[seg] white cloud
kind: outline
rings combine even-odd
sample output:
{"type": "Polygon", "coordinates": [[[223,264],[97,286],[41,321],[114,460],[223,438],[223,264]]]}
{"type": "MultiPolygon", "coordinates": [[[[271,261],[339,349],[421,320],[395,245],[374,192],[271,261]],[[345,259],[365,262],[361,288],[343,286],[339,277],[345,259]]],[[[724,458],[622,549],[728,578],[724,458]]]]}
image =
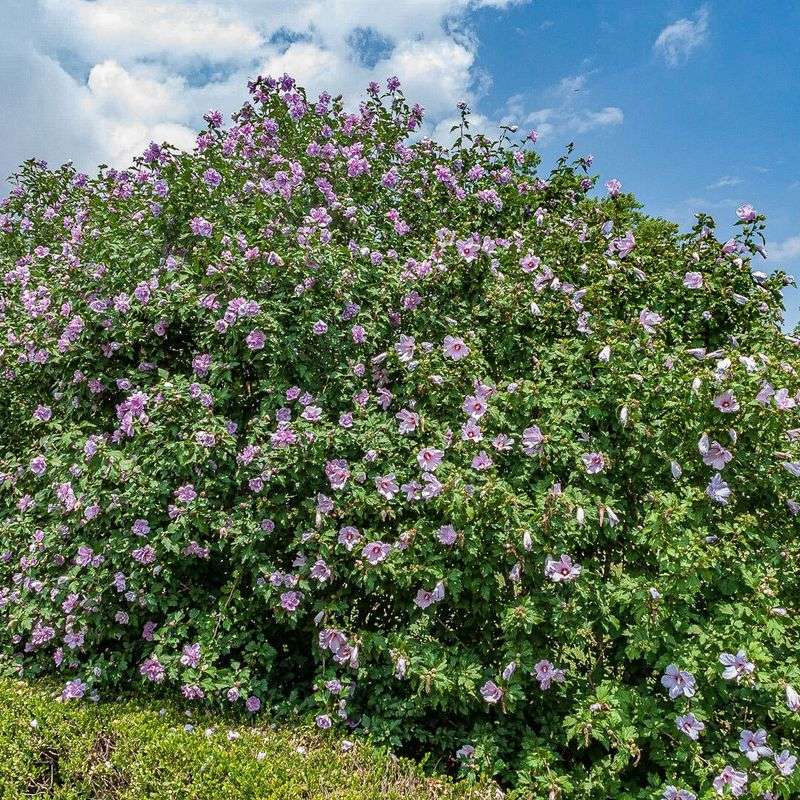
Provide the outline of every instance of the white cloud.
{"type": "MultiPolygon", "coordinates": [[[[365,0],[164,0],[4,0],[4,28],[0,32],[0,94],[4,99],[4,113],[0,119],[0,178],[25,159],[36,155],[58,163],[72,157],[81,168],[90,169],[100,161],[123,167],[154,138],[189,148],[203,112],[213,107],[231,113],[245,100],[247,80],[258,74],[291,74],[313,94],[325,90],[342,93],[349,104],[360,98],[367,83],[397,73],[409,98],[426,107],[426,133],[440,133],[462,99],[474,106],[489,82],[476,66],[477,41],[469,29],[467,13],[477,7],[492,7],[499,11],[531,0],[406,0],[396,3],[365,0]],[[367,59],[354,52],[353,32],[361,30],[385,45],[367,59]]],[[[476,117],[476,125],[493,123],[476,117]]]]}
{"type": "Polygon", "coordinates": [[[670,67],[676,67],[686,62],[692,53],[707,41],[710,12],[708,6],[702,5],[692,18],[682,18],[667,26],[661,31],[654,44],[654,48],[664,59],[670,67]]]}
{"type": "Polygon", "coordinates": [[[556,136],[570,136],[576,134],[582,134],[594,129],[619,125],[624,122],[624,112],[617,106],[607,106],[594,109],[586,107],[585,97],[589,95],[588,79],[590,74],[580,74],[563,78],[546,93],[554,101],[552,105],[526,113],[527,102],[525,96],[520,94],[514,95],[507,101],[503,121],[516,123],[529,128],[535,128],[544,143],[556,136]]]}
{"type": "Polygon", "coordinates": [[[779,242],[771,242],[767,244],[768,261],[773,265],[778,266],[782,263],[786,265],[792,262],[797,262],[800,258],[800,235],[796,235],[779,242]]]}
{"type": "Polygon", "coordinates": [[[705,188],[711,190],[732,187],[743,183],[743,179],[733,176],[723,176],[705,188]]]}

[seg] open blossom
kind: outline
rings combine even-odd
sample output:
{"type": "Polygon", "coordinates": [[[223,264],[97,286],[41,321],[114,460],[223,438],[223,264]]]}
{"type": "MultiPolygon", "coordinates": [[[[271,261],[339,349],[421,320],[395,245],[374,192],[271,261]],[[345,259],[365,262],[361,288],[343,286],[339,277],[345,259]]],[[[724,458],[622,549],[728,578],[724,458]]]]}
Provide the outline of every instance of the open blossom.
{"type": "Polygon", "coordinates": [[[582,458],[587,474],[596,474],[602,471],[605,466],[605,460],[603,454],[599,452],[591,452],[583,455],[582,458]]]}
{"type": "Polygon", "coordinates": [[[419,424],[419,415],[408,409],[403,409],[394,416],[399,422],[399,432],[402,434],[407,434],[415,431],[419,424]]]}
{"type": "Polygon", "coordinates": [[[690,713],[676,718],[676,728],[691,739],[696,741],[699,737],[699,733],[705,729],[705,724],[701,721],[697,719],[693,713],[690,713]]]}
{"type": "Polygon", "coordinates": [[[740,732],[739,750],[754,764],[761,757],[767,757],[772,755],[772,750],[766,745],[767,737],[767,732],[763,729],[752,731],[747,729],[740,732]]]}
{"type": "Polygon", "coordinates": [[[545,690],[549,689],[553,682],[563,682],[565,678],[565,674],[563,670],[557,668],[548,660],[541,660],[534,665],[533,675],[540,684],[540,689],[545,690]]]}
{"type": "Polygon", "coordinates": [[[746,203],[739,206],[736,211],[736,214],[739,219],[745,222],[753,222],[756,218],[756,212],[752,205],[746,203]]]}
{"type": "Polygon", "coordinates": [[[800,712],[800,695],[791,685],[787,685],[785,690],[786,704],[789,710],[795,712],[800,712]]]}
{"type": "Polygon", "coordinates": [[[522,437],[522,444],[523,452],[527,455],[533,455],[540,452],[544,441],[544,437],[541,432],[538,426],[534,425],[524,430],[522,437]]]}
{"type": "Polygon", "coordinates": [[[696,795],[690,791],[685,789],[679,789],[672,785],[668,785],[665,790],[662,796],[662,800],[697,800],[696,795]]]}
{"type": "Polygon", "coordinates": [[[83,698],[88,687],[81,679],[75,679],[67,682],[61,696],[64,701],[83,698]]]}
{"type": "Polygon", "coordinates": [[[435,471],[442,462],[444,455],[443,451],[435,448],[427,447],[421,450],[417,456],[417,461],[422,469],[429,472],[435,471]]]}
{"type": "Polygon", "coordinates": [[[257,329],[252,331],[246,336],[245,341],[250,350],[258,350],[264,348],[266,340],[265,334],[260,330],[257,329]]]}
{"type": "Polygon", "coordinates": [[[362,537],[359,531],[354,526],[345,526],[340,529],[337,539],[337,543],[344,545],[348,551],[352,551],[354,545],[358,543],[362,537]]]}
{"type": "Polygon", "coordinates": [[[797,762],[797,757],[791,754],[789,750],[784,750],[774,756],[774,760],[776,767],[781,775],[788,776],[794,772],[797,762]]]}
{"type": "Polygon", "coordinates": [[[326,462],[325,472],[332,489],[336,490],[344,488],[350,476],[347,460],[342,459],[334,459],[326,462]]]}
{"type": "Polygon", "coordinates": [[[187,484],[178,488],[175,492],[175,496],[180,502],[187,503],[191,502],[198,496],[192,484],[187,484]]]}
{"type": "Polygon", "coordinates": [[[408,363],[413,359],[416,345],[414,338],[401,334],[399,341],[394,347],[399,359],[403,363],[408,363]]]}
{"type": "Polygon", "coordinates": [[[165,670],[163,666],[159,661],[157,657],[153,656],[145,660],[140,667],[140,673],[149,680],[156,683],[162,682],[165,676],[165,670]]]}
{"type": "Polygon", "coordinates": [[[374,541],[365,545],[362,551],[362,555],[368,560],[370,564],[375,565],[385,560],[391,551],[390,545],[380,541],[374,541]]]}
{"type": "Polygon", "coordinates": [[[493,681],[489,680],[484,684],[480,690],[480,692],[485,701],[490,704],[495,704],[501,701],[504,693],[502,689],[496,685],[493,681]]]}
{"type": "Polygon", "coordinates": [[[661,684],[668,689],[669,697],[675,699],[681,696],[692,698],[696,691],[696,682],[694,676],[687,671],[679,669],[676,665],[671,664],[667,666],[664,674],[661,678],[661,684]]]}
{"type": "Polygon", "coordinates": [[[441,543],[449,546],[455,543],[457,536],[455,529],[452,525],[442,525],[437,532],[437,538],[441,543]]]}
{"type": "Polygon", "coordinates": [[[194,217],[190,222],[190,226],[193,234],[197,236],[204,237],[206,238],[211,236],[213,231],[213,226],[209,221],[201,217],[194,217]]]}
{"type": "Polygon", "coordinates": [[[725,448],[716,441],[712,441],[708,446],[703,456],[703,463],[717,470],[722,470],[731,461],[733,457],[730,451],[725,448]]]}
{"type": "Polygon", "coordinates": [[[461,360],[462,359],[469,355],[470,350],[462,339],[458,337],[446,336],[444,339],[443,348],[444,354],[455,361],[461,360]]]}
{"type": "Polygon", "coordinates": [[[747,659],[746,654],[744,650],[739,650],[736,655],[728,653],[722,653],[719,658],[720,662],[725,668],[721,676],[728,680],[734,679],[738,681],[743,677],[753,673],[755,669],[755,665],[747,659]]]}
{"type": "Polygon", "coordinates": [[[706,489],[706,493],[713,501],[723,505],[727,504],[728,500],[732,494],[728,484],[722,478],[720,473],[716,473],[712,478],[706,489]]]}
{"type": "Polygon", "coordinates": [[[656,326],[660,325],[663,321],[663,317],[659,314],[648,309],[644,309],[640,312],[639,319],[640,325],[649,333],[655,333],[656,326]]]}
{"type": "Polygon", "coordinates": [[[376,477],[374,483],[379,494],[388,500],[392,500],[399,491],[400,488],[393,473],[387,475],[376,477]]]}
{"type": "Polygon", "coordinates": [[[748,780],[747,774],[736,770],[731,765],[726,765],[720,774],[715,777],[712,783],[714,789],[718,795],[723,795],[725,787],[730,787],[732,795],[735,797],[741,796],[745,791],[748,780]]]}
{"type": "Polygon", "coordinates": [[[575,580],[580,575],[582,570],[581,566],[573,563],[572,559],[569,555],[563,554],[557,561],[549,557],[546,559],[545,568],[545,576],[554,582],[566,582],[575,580]]]}
{"type": "Polygon", "coordinates": [[[287,591],[289,592],[282,593],[280,597],[280,604],[283,609],[289,612],[293,612],[297,610],[302,599],[302,594],[297,591],[287,591]]]}
{"type": "Polygon", "coordinates": [[[683,280],[683,284],[686,288],[695,289],[703,288],[703,275],[699,272],[686,272],[683,280]]]}
{"type": "Polygon", "coordinates": [[[715,407],[723,413],[733,413],[739,410],[740,406],[733,393],[729,389],[714,398],[713,403],[715,407]]]}

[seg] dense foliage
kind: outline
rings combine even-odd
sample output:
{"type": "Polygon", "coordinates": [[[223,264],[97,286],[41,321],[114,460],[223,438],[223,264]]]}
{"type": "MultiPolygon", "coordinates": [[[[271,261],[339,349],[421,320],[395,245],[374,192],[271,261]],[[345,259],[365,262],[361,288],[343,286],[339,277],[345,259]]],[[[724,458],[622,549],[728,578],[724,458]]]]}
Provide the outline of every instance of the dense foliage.
{"type": "Polygon", "coordinates": [[[688,236],[666,221],[647,217],[615,180],[602,198],[592,197],[591,159],[567,156],[542,178],[531,142],[509,128],[498,143],[470,134],[466,108],[450,150],[417,136],[423,110],[408,107],[394,78],[352,113],[326,94],[313,102],[287,78],[258,80],[230,128],[212,111],[192,154],[153,144],[128,171],[103,168],[95,178],[29,161],[0,209],[2,518],[0,534],[0,657],[7,673],[59,673],[67,700],[100,695],[125,681],[149,692],[173,684],[190,700],[211,700],[279,714],[294,708],[314,714],[320,727],[362,730],[406,753],[432,751],[466,776],[492,773],[535,798],[677,798],[726,794],[789,798],[800,791],[793,753],[800,742],[800,645],[795,611],[800,598],[798,341],[780,332],[784,275],[752,272],[764,221],[749,205],[738,208],[738,235],[722,244],[704,215],[688,236]]]}

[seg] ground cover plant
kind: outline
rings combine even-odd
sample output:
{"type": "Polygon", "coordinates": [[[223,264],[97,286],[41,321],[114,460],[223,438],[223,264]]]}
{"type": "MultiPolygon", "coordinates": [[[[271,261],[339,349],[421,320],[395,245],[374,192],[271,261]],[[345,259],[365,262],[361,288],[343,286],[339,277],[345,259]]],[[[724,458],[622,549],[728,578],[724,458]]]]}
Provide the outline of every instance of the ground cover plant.
{"type": "Polygon", "coordinates": [[[94,177],[32,161],[22,167],[0,209],[0,505],[0,665],[10,676],[58,675],[65,702],[84,703],[128,685],[143,694],[179,690],[189,704],[224,704],[254,716],[309,713],[321,729],[361,735],[414,755],[428,754],[467,780],[489,775],[536,798],[796,797],[800,789],[794,758],[800,739],[799,543],[800,477],[798,341],[780,328],[784,274],[757,271],[765,220],[748,204],[737,209],[737,234],[723,243],[705,214],[689,234],[646,214],[615,179],[595,191],[591,157],[566,156],[542,174],[534,135],[506,129],[498,142],[471,133],[466,107],[449,149],[419,136],[423,110],[407,103],[394,77],[352,112],[326,93],[313,100],[287,76],[253,81],[249,101],[227,126],[213,111],[191,154],[153,143],[129,170],[102,168],[94,177]]]}
{"type": "Polygon", "coordinates": [[[494,787],[425,776],[414,762],[401,760],[367,746],[363,741],[323,735],[311,725],[245,724],[233,714],[211,713],[209,708],[182,709],[179,704],[128,699],[112,703],[66,704],[53,697],[52,687],[0,679],[0,799],[13,800],[35,797],[57,800],[252,800],[259,797],[286,800],[315,797],[339,800],[431,800],[494,800],[494,787]]]}

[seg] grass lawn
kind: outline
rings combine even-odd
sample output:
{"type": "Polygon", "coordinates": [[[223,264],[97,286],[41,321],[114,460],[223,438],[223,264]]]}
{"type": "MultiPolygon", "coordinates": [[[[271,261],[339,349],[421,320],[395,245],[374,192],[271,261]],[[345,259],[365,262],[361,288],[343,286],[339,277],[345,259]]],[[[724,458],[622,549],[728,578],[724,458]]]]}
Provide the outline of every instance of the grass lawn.
{"type": "Polygon", "coordinates": [[[425,776],[417,765],[382,752],[357,737],[351,747],[340,737],[325,735],[308,726],[242,724],[239,720],[196,709],[189,718],[185,708],[165,703],[125,700],[95,704],[89,701],[62,703],[51,688],[0,678],[0,800],[36,797],[63,800],[172,800],[246,800],[250,798],[336,798],[342,800],[449,798],[456,800],[497,798],[497,790],[490,786],[477,787],[425,776]]]}

